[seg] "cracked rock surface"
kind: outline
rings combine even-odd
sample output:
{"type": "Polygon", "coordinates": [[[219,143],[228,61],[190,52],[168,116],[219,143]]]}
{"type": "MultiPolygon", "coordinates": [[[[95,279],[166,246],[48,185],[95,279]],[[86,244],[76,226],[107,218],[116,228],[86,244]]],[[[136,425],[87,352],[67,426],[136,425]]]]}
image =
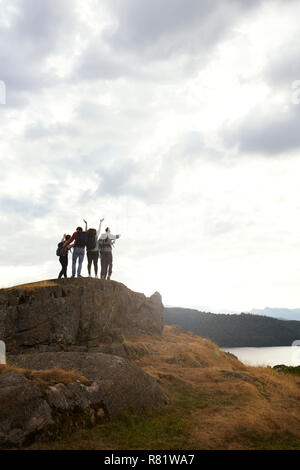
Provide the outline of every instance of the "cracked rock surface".
{"type": "Polygon", "coordinates": [[[124,409],[131,409],[140,412],[144,410],[150,410],[167,403],[167,398],[153,378],[129,360],[116,356],[100,353],[56,352],[9,356],[9,363],[13,366],[23,369],[38,370],[48,370],[54,367],[69,371],[76,371],[90,380],[91,384],[87,385],[77,381],[66,384],[59,383],[46,387],[42,387],[23,376],[21,372],[10,371],[0,375],[0,445],[11,444],[17,445],[23,443],[30,438],[38,435],[47,436],[54,436],[63,431],[69,431],[75,428],[93,425],[105,418],[117,417],[124,409]]]}
{"type": "Polygon", "coordinates": [[[99,344],[122,343],[127,335],[148,334],[161,334],[163,327],[163,307],[160,294],[156,293],[149,298],[140,293],[133,292],[124,285],[115,281],[107,281],[89,278],[43,281],[7,289],[0,289],[0,337],[6,344],[7,352],[12,354],[51,351],[68,351],[72,350],[87,351],[97,348],[99,344]]]}

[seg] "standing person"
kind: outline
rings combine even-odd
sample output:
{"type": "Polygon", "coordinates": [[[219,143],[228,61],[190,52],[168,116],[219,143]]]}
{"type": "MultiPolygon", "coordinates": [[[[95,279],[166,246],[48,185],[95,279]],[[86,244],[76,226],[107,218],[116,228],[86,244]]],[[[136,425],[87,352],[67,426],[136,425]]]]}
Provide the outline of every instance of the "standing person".
{"type": "Polygon", "coordinates": [[[106,279],[106,277],[109,281],[112,273],[113,256],[112,258],[112,246],[114,243],[114,241],[120,237],[120,234],[116,235],[112,235],[109,227],[107,227],[104,234],[101,234],[99,241],[99,245],[101,262],[101,279],[106,279]]]}
{"type": "Polygon", "coordinates": [[[91,277],[91,268],[93,262],[95,274],[95,278],[98,278],[98,269],[99,249],[99,245],[98,238],[100,234],[101,230],[102,223],[105,219],[103,217],[100,221],[99,225],[98,230],[91,228],[87,230],[87,243],[86,243],[88,263],[87,267],[88,271],[89,277],[91,277]]]}
{"type": "Polygon", "coordinates": [[[81,272],[85,251],[86,241],[86,237],[87,223],[84,219],[86,231],[82,231],[82,227],[77,227],[76,231],[75,231],[70,239],[65,242],[63,246],[65,247],[70,244],[73,240],[75,241],[74,246],[72,258],[72,278],[74,278],[76,273],[76,263],[78,258],[77,277],[82,277],[81,272]]]}
{"type": "Polygon", "coordinates": [[[63,275],[66,279],[67,277],[68,255],[68,251],[73,247],[69,245],[68,247],[64,248],[63,246],[65,241],[69,240],[72,236],[64,234],[62,238],[60,243],[58,244],[57,253],[59,256],[59,261],[61,264],[62,268],[58,276],[59,280],[63,275]]]}

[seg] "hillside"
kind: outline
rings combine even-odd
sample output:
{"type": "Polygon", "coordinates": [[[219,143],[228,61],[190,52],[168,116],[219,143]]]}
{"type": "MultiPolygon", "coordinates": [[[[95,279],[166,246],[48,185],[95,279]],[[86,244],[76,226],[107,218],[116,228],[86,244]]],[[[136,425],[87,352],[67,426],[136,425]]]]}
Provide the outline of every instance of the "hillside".
{"type": "Polygon", "coordinates": [[[211,341],[184,331],[180,327],[165,326],[161,337],[146,335],[127,338],[125,344],[130,353],[129,358],[157,381],[169,400],[167,405],[157,410],[149,411],[139,415],[131,411],[124,412],[118,419],[100,424],[91,429],[82,430],[66,435],[62,439],[49,442],[38,442],[26,448],[34,449],[223,449],[300,449],[300,413],[299,409],[300,389],[300,377],[289,376],[270,368],[246,366],[236,359],[222,351],[211,341]]]}
{"type": "Polygon", "coordinates": [[[300,338],[300,322],[296,321],[285,321],[265,316],[243,313],[239,315],[235,314],[219,314],[200,312],[196,310],[180,308],[164,308],[163,320],[165,325],[177,324],[187,330],[195,333],[202,337],[209,338],[221,347],[245,347],[290,346],[294,340],[300,338]]]}
{"type": "Polygon", "coordinates": [[[233,356],[220,350],[212,341],[183,330],[180,326],[163,326],[163,307],[160,295],[156,293],[148,298],[117,282],[91,279],[47,281],[0,290],[0,335],[7,343],[7,365],[0,365],[0,447],[33,449],[300,449],[299,376],[268,368],[246,366],[233,356]]]}

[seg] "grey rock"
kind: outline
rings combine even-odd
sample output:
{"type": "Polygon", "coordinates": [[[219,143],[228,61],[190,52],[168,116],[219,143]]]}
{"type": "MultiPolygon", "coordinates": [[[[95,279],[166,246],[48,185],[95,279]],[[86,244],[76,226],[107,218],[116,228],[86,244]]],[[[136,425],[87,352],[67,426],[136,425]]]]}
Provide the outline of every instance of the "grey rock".
{"type": "Polygon", "coordinates": [[[31,353],[36,350],[41,352],[54,351],[65,351],[79,347],[88,349],[97,347],[99,343],[123,343],[125,336],[143,334],[161,334],[163,326],[163,307],[160,294],[156,292],[149,299],[140,293],[133,292],[124,285],[115,281],[107,281],[88,278],[53,280],[0,290],[0,338],[5,341],[8,353],[31,353]]]}
{"type": "Polygon", "coordinates": [[[125,340],[126,336],[144,334],[161,334],[163,326],[162,314],[163,308],[160,294],[156,293],[149,298],[132,291],[118,282],[83,278],[54,280],[0,290],[0,338],[6,342],[8,363],[21,369],[44,370],[58,368],[68,371],[75,371],[90,380],[90,386],[79,381],[47,385],[36,380],[33,376],[21,371],[12,371],[0,373],[0,446],[8,445],[18,446],[31,439],[42,437],[56,437],[75,428],[94,425],[100,420],[114,418],[127,408],[139,412],[167,404],[168,400],[156,381],[126,357],[146,353],[127,346],[125,340]]]}
{"type": "Polygon", "coordinates": [[[9,371],[0,375],[0,446],[19,446],[31,439],[59,437],[62,433],[69,432],[78,427],[92,426],[104,419],[109,419],[117,416],[124,410],[129,409],[139,412],[150,410],[166,404],[168,399],[153,378],[127,359],[102,353],[64,352],[49,352],[9,356],[9,363],[21,369],[42,370],[48,370],[54,367],[58,367],[67,371],[75,370],[92,382],[89,386],[78,381],[74,381],[68,384],[58,383],[46,386],[25,377],[22,372],[9,371]]]}
{"type": "MultiPolygon", "coordinates": [[[[154,378],[153,378],[132,362],[125,358],[108,354],[100,353],[61,352],[57,353],[51,352],[46,353],[39,353],[9,356],[8,359],[10,363],[18,367],[36,370],[44,370],[58,367],[64,370],[74,370],[101,387],[101,394],[97,397],[103,401],[103,407],[108,417],[115,417],[126,408],[130,408],[136,411],[150,410],[162,405],[166,404],[168,400],[166,396],[161,390],[154,378]]],[[[60,392],[59,399],[63,401],[66,393],[65,389],[60,386],[49,392],[53,401],[55,393],[60,392]]],[[[77,397],[81,396],[78,388],[77,397]]]]}
{"type": "Polygon", "coordinates": [[[4,374],[0,374],[0,445],[9,444],[21,444],[31,434],[36,431],[40,431],[53,424],[50,407],[42,397],[42,393],[38,386],[34,384],[22,375],[12,371],[4,374]]]}

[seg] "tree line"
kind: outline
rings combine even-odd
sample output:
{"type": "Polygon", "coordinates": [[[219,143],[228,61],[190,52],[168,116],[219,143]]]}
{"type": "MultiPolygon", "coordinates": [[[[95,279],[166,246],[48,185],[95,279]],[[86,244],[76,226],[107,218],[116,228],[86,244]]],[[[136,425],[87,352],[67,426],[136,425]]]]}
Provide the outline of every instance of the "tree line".
{"type": "Polygon", "coordinates": [[[202,337],[211,339],[220,347],[249,347],[290,346],[294,340],[300,339],[300,321],[286,321],[264,316],[246,313],[236,314],[217,314],[182,308],[170,308],[164,307],[164,324],[168,325],[175,324],[182,326],[184,329],[192,332],[202,337]]]}

